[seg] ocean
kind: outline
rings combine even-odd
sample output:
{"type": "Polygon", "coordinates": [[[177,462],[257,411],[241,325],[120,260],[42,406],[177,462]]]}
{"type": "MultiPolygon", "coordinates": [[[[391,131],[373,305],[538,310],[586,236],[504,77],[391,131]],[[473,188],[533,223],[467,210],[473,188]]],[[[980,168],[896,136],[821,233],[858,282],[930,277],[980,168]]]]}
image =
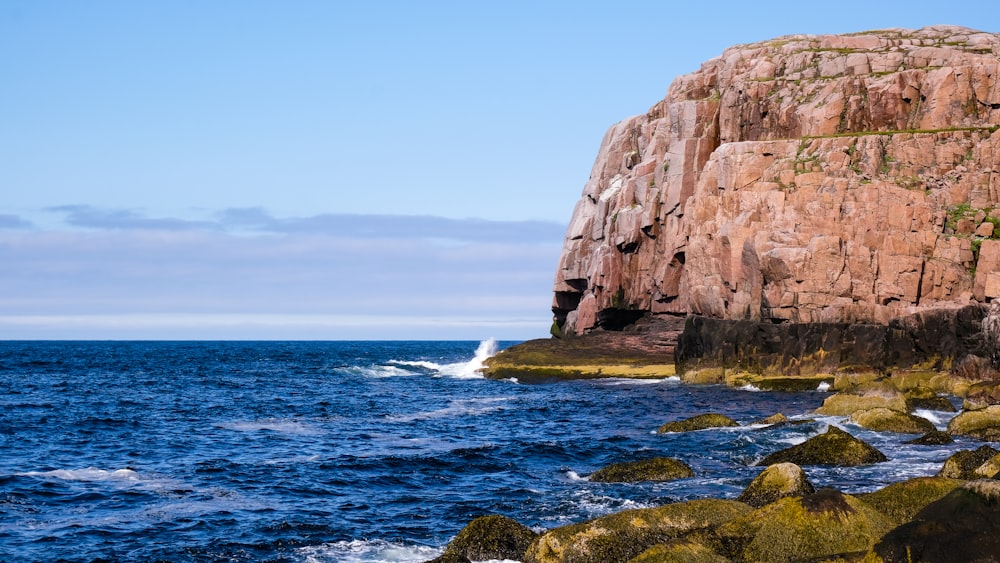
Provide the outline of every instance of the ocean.
{"type": "MultiPolygon", "coordinates": [[[[432,559],[471,518],[500,513],[539,530],[629,509],[703,497],[735,497],[761,469],[751,465],[769,453],[804,440],[835,423],[880,448],[892,461],[862,468],[805,468],[813,484],[862,493],[908,477],[935,474],[951,452],[978,446],[970,441],[941,447],[905,446],[908,436],[870,433],[834,416],[771,429],[751,422],[777,412],[803,419],[827,397],[826,392],[777,393],[680,384],[675,378],[649,381],[617,379],[526,384],[486,380],[474,371],[485,358],[510,342],[5,342],[0,350],[0,561],[131,561],[414,562],[432,559]],[[666,483],[614,484],[590,483],[585,476],[606,464],[657,456],[677,457],[692,466],[697,477],[666,483]],[[726,413],[746,426],[681,434],[655,434],[660,424],[706,412],[726,413]]],[[[922,413],[943,429],[951,413],[922,413]]]]}

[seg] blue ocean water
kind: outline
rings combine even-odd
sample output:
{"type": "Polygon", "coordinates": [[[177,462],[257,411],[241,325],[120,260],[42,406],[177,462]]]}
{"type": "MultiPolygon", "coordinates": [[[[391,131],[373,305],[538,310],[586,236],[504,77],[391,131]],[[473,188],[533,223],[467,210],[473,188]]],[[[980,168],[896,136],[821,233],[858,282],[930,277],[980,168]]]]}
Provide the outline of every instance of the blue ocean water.
{"type": "MultiPolygon", "coordinates": [[[[934,474],[950,453],[973,443],[931,448],[901,444],[911,436],[870,433],[833,417],[776,429],[757,426],[663,435],[653,433],[661,423],[711,411],[724,413],[746,424],[776,412],[804,416],[822,402],[825,392],[775,393],[679,384],[675,379],[574,381],[532,385],[482,379],[474,370],[496,348],[494,342],[0,342],[0,561],[254,561],[309,562],[422,561],[432,558],[472,517],[500,513],[540,530],[618,511],[707,496],[734,497],[760,470],[752,462],[837,424],[881,448],[893,461],[863,468],[807,468],[813,483],[858,493],[910,476],[934,474]],[[697,477],[668,483],[590,484],[585,475],[606,464],[660,455],[682,458],[695,469],[697,477]]],[[[943,428],[950,414],[923,412],[943,428]]]]}

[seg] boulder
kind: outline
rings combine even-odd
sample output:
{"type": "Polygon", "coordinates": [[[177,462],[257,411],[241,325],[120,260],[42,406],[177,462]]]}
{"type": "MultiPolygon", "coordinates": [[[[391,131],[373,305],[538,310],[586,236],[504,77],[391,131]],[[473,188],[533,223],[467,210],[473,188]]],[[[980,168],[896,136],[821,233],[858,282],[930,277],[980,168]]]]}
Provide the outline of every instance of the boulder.
{"type": "Polygon", "coordinates": [[[860,499],[891,519],[897,525],[907,522],[913,519],[915,515],[927,505],[943,497],[963,483],[959,480],[941,477],[919,477],[889,485],[874,492],[855,495],[860,499]]]}
{"type": "Polygon", "coordinates": [[[815,412],[822,415],[843,416],[849,416],[858,411],[880,408],[885,408],[908,413],[906,399],[902,392],[887,384],[871,384],[850,392],[835,393],[826,398],[823,403],[815,412]]]}
{"type": "Polygon", "coordinates": [[[949,397],[939,395],[932,389],[921,386],[904,392],[908,412],[912,412],[918,409],[922,409],[936,411],[955,412],[956,408],[948,398],[949,397]]]}
{"type": "Polygon", "coordinates": [[[588,478],[591,482],[629,482],[652,481],[667,481],[684,478],[693,477],[694,473],[688,465],[677,459],[661,457],[651,459],[613,464],[600,469],[591,474],[588,478]]]}
{"type": "Polygon", "coordinates": [[[541,535],[531,544],[523,558],[523,563],[603,563],[613,561],[628,561],[655,545],[679,538],[692,531],[716,526],[750,513],[753,508],[741,502],[726,500],[705,499],[670,504],[659,507],[624,511],[581,523],[556,528],[541,535]]]}
{"type": "Polygon", "coordinates": [[[937,430],[933,430],[918,438],[904,442],[904,443],[909,444],[921,445],[928,446],[945,445],[953,443],[954,439],[946,432],[937,430]]]}
{"type": "Polygon", "coordinates": [[[886,563],[907,563],[914,561],[929,563],[949,563],[959,561],[995,562],[1000,560],[1000,480],[977,480],[962,485],[938,500],[929,504],[917,513],[912,521],[901,525],[887,533],[873,548],[873,554],[886,563]]]}
{"type": "Polygon", "coordinates": [[[737,499],[755,508],[759,508],[783,498],[791,496],[805,496],[816,491],[801,468],[793,463],[778,463],[768,467],[756,477],[752,481],[737,499]]]}
{"type": "Polygon", "coordinates": [[[984,445],[975,450],[960,450],[948,458],[939,472],[937,476],[946,478],[967,480],[980,478],[976,471],[1000,452],[992,447],[984,445]]]}
{"type": "Polygon", "coordinates": [[[927,419],[903,412],[881,407],[855,412],[851,415],[850,421],[865,428],[879,432],[922,434],[936,430],[935,426],[927,419]]]}
{"type": "Polygon", "coordinates": [[[888,461],[885,455],[877,449],[834,426],[830,426],[827,432],[813,437],[805,442],[771,454],[766,457],[756,465],[771,465],[777,463],[788,462],[800,465],[828,465],[851,466],[870,464],[888,461]]]}
{"type": "Polygon", "coordinates": [[[832,489],[822,489],[812,494],[802,497],[787,497],[758,509],[747,515],[722,525],[716,531],[730,558],[740,561],[765,561],[770,562],[817,561],[850,554],[863,553],[870,549],[878,539],[892,528],[892,521],[872,507],[854,497],[832,489]]]}
{"type": "Polygon", "coordinates": [[[968,389],[964,398],[963,405],[963,409],[968,410],[979,410],[984,409],[992,405],[1000,405],[1000,382],[994,381],[987,381],[973,384],[968,389]]]}
{"type": "Polygon", "coordinates": [[[1000,473],[1000,454],[997,454],[986,461],[973,471],[973,479],[995,479],[1000,473]]]}
{"type": "Polygon", "coordinates": [[[659,427],[657,433],[680,432],[684,432],[721,427],[736,427],[740,424],[725,415],[714,413],[708,413],[685,419],[666,423],[659,427]]]}
{"type": "Polygon", "coordinates": [[[476,518],[463,528],[447,546],[444,553],[432,563],[459,563],[463,561],[505,560],[519,560],[538,534],[514,520],[500,515],[489,515],[476,518]]]}
{"type": "Polygon", "coordinates": [[[785,424],[789,422],[789,418],[782,413],[777,413],[770,416],[753,422],[752,424],[757,425],[774,425],[785,424]]]}
{"type": "Polygon", "coordinates": [[[729,559],[718,554],[713,548],[697,540],[688,537],[653,546],[634,558],[627,563],[729,563],[729,559]]]}
{"type": "Polygon", "coordinates": [[[1000,441],[1000,405],[992,405],[983,409],[970,411],[962,411],[948,423],[947,430],[953,436],[967,435],[985,441],[1000,441]]]}

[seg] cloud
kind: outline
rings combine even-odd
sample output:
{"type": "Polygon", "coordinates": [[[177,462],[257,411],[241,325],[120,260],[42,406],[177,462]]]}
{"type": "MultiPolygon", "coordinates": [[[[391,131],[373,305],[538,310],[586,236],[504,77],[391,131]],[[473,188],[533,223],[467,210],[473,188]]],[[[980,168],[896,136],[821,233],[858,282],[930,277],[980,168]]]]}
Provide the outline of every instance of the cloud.
{"type": "Polygon", "coordinates": [[[228,209],[222,214],[221,223],[226,226],[271,233],[319,233],[337,236],[348,236],[364,238],[421,238],[460,241],[498,241],[515,242],[560,240],[566,226],[555,222],[535,221],[494,221],[478,219],[456,219],[428,216],[325,214],[302,218],[278,219],[257,208],[228,209]]]}
{"type": "Polygon", "coordinates": [[[7,273],[0,278],[0,338],[483,338],[491,336],[516,339],[545,336],[550,320],[551,282],[561,243],[562,227],[530,231],[524,223],[426,218],[334,215],[278,220],[259,210],[225,211],[216,222],[147,218],[136,212],[108,212],[82,206],[60,207],[70,223],[87,229],[0,231],[0,258],[7,273]],[[474,224],[483,227],[474,235],[465,234],[474,224]]]}
{"type": "Polygon", "coordinates": [[[117,230],[176,230],[217,229],[219,225],[205,221],[195,221],[172,218],[149,218],[132,210],[104,210],[85,205],[64,205],[45,208],[47,212],[64,213],[66,223],[72,226],[96,229],[117,230]]]}
{"type": "Polygon", "coordinates": [[[34,225],[30,222],[16,215],[8,214],[0,214],[0,229],[31,229],[34,225]]]}
{"type": "Polygon", "coordinates": [[[65,205],[46,208],[49,212],[63,214],[67,226],[97,230],[216,231],[251,234],[318,235],[362,239],[424,239],[447,243],[491,242],[514,243],[545,243],[562,240],[565,224],[543,221],[503,221],[476,219],[458,219],[430,216],[351,214],[322,214],[306,217],[278,218],[260,208],[232,208],[221,211],[213,220],[195,220],[172,218],[151,218],[137,211],[124,209],[107,210],[84,205],[65,205]]]}

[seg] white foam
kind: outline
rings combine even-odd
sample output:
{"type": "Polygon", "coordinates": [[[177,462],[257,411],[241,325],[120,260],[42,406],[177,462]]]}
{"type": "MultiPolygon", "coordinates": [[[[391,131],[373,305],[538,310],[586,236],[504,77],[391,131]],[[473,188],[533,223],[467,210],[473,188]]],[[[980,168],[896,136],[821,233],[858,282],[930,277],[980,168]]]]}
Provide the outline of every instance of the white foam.
{"type": "Polygon", "coordinates": [[[22,476],[39,477],[47,479],[94,482],[103,481],[121,481],[134,482],[139,481],[139,477],[136,471],[127,468],[115,470],[104,470],[91,467],[80,469],[61,469],[42,472],[37,471],[18,473],[17,475],[22,476]]]}
{"type": "Polygon", "coordinates": [[[403,366],[422,368],[428,370],[438,371],[442,369],[442,365],[428,361],[413,361],[391,360],[387,363],[403,366]]]}
{"type": "Polygon", "coordinates": [[[240,432],[256,432],[264,430],[288,434],[305,435],[315,435],[321,433],[319,429],[310,426],[296,420],[280,419],[264,419],[253,421],[235,421],[216,424],[217,427],[240,432]]]}
{"type": "Polygon", "coordinates": [[[613,386],[630,385],[654,385],[659,384],[680,382],[679,378],[674,377],[660,378],[609,378],[597,380],[595,382],[601,385],[613,386]]]}
{"type": "Polygon", "coordinates": [[[914,415],[928,420],[932,423],[937,427],[941,427],[943,423],[941,419],[937,415],[934,411],[923,409],[917,409],[914,411],[914,415]]]}
{"type": "Polygon", "coordinates": [[[577,473],[575,471],[569,470],[566,474],[571,481],[586,482],[590,479],[586,477],[582,477],[577,473]]]}
{"type": "Polygon", "coordinates": [[[296,553],[307,563],[416,563],[434,559],[442,553],[441,549],[424,546],[409,545],[381,540],[352,540],[299,548],[296,553]]]}
{"type": "Polygon", "coordinates": [[[831,387],[830,383],[826,382],[821,382],[817,387],[816,391],[823,392],[827,392],[829,391],[831,387]]]}
{"type": "Polygon", "coordinates": [[[496,354],[498,350],[498,343],[493,337],[480,342],[475,352],[473,359],[467,362],[463,362],[441,366],[439,371],[441,375],[462,379],[477,379],[483,377],[479,370],[482,369],[486,360],[496,354]]]}
{"type": "Polygon", "coordinates": [[[159,474],[140,472],[127,468],[112,470],[99,469],[92,466],[80,469],[59,469],[47,471],[34,471],[15,473],[19,476],[32,477],[49,480],[57,480],[96,483],[107,483],[111,486],[157,492],[191,488],[180,481],[159,474]]]}
{"type": "Polygon", "coordinates": [[[464,399],[450,401],[447,407],[430,411],[426,411],[403,415],[388,416],[387,420],[391,422],[411,422],[419,420],[471,416],[477,416],[505,409],[509,406],[502,404],[512,399],[510,397],[498,397],[494,398],[486,398],[464,399]]]}
{"type": "Polygon", "coordinates": [[[752,384],[747,384],[743,386],[738,389],[742,391],[755,392],[760,392],[761,390],[760,388],[752,384]]]}

